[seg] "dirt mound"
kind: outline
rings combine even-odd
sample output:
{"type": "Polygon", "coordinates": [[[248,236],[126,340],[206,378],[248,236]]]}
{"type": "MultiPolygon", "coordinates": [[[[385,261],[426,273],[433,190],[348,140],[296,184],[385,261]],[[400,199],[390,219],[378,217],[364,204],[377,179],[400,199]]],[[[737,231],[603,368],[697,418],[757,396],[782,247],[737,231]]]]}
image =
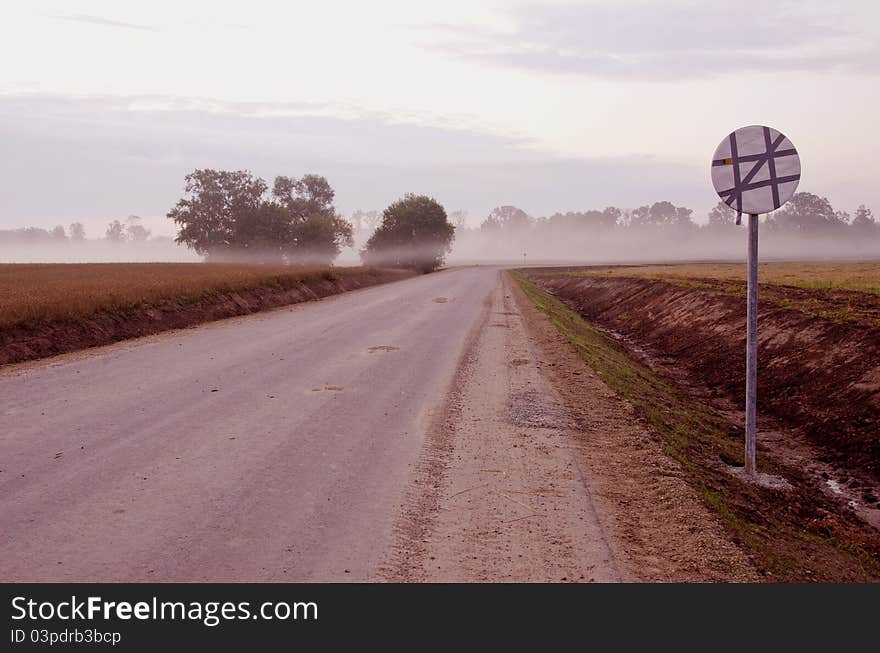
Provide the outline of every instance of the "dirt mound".
{"type": "Polygon", "coordinates": [[[273,308],[317,299],[368,286],[399,280],[404,276],[398,271],[377,271],[356,275],[346,275],[333,279],[307,280],[290,289],[266,287],[236,292],[216,293],[192,302],[169,300],[148,305],[117,310],[103,310],[81,319],[25,324],[0,331],[0,365],[36,359],[96,346],[107,345],[121,340],[153,334],[168,330],[188,327],[215,320],[258,312],[273,308]]]}
{"type": "MultiPolygon", "coordinates": [[[[831,462],[860,471],[876,481],[880,475],[880,328],[866,324],[836,321],[784,306],[786,299],[803,303],[803,289],[761,286],[766,296],[759,309],[759,411],[780,419],[787,427],[799,429],[818,445],[831,462]]],[[[743,296],[700,287],[688,287],[663,281],[629,278],[608,278],[542,275],[534,279],[587,319],[597,323],[644,349],[645,355],[659,357],[683,370],[689,377],[715,392],[740,404],[744,401],[746,306],[743,296]]],[[[852,292],[869,309],[880,310],[880,297],[852,292]]]]}

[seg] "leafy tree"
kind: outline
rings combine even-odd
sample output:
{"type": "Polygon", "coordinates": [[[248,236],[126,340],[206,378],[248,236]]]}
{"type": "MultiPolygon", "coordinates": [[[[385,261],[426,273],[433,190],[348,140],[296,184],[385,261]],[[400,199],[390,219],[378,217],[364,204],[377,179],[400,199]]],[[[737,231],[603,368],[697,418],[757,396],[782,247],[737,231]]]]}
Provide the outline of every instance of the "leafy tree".
{"type": "Polygon", "coordinates": [[[495,207],[481,225],[481,230],[486,231],[524,232],[532,226],[533,220],[529,215],[522,210],[514,206],[508,205],[495,207]]]}
{"type": "Polygon", "coordinates": [[[188,245],[211,260],[230,260],[241,259],[271,262],[304,263],[330,263],[343,246],[353,243],[351,225],[336,214],[332,203],[334,192],[325,178],[317,175],[307,175],[300,179],[282,176],[276,178],[269,196],[266,182],[246,171],[197,170],[186,177],[186,196],[167,215],[180,226],[176,242],[188,245]]]}
{"type": "Polygon", "coordinates": [[[85,230],[83,225],[79,222],[75,222],[69,225],[69,229],[70,240],[74,242],[81,242],[85,240],[85,230]]]}
{"type": "Polygon", "coordinates": [[[769,223],[772,229],[779,231],[788,231],[817,233],[833,231],[846,227],[846,221],[840,213],[835,212],[828,199],[806,192],[801,192],[793,195],[789,202],[771,216],[769,223]]]}
{"type": "Polygon", "coordinates": [[[593,210],[582,212],[576,212],[556,213],[546,219],[546,226],[563,231],[574,230],[589,232],[600,232],[609,230],[617,225],[622,213],[617,207],[607,207],[603,211],[593,210]]]}
{"type": "Polygon", "coordinates": [[[140,224],[141,218],[138,216],[132,215],[127,218],[126,233],[127,239],[133,242],[143,242],[147,240],[151,232],[140,224]]]}
{"type": "Polygon", "coordinates": [[[619,225],[622,217],[622,212],[620,208],[612,206],[607,206],[601,213],[601,217],[598,218],[600,228],[605,229],[610,229],[619,225]]]}
{"type": "Polygon", "coordinates": [[[333,201],[335,193],[326,179],[318,175],[309,174],[298,180],[294,178],[283,176],[276,177],[271,195],[288,210],[294,222],[304,221],[311,215],[334,213],[333,201]]]}
{"type": "Polygon", "coordinates": [[[109,224],[105,234],[105,238],[112,243],[117,244],[123,243],[126,239],[125,229],[123,223],[118,220],[114,220],[109,224]]]}
{"type": "Polygon", "coordinates": [[[353,212],[350,220],[353,226],[356,231],[374,231],[381,221],[381,213],[375,210],[365,211],[358,209],[353,212]]]}
{"type": "Polygon", "coordinates": [[[185,191],[188,196],[178,201],[168,215],[180,228],[175,242],[186,245],[209,258],[222,258],[231,251],[247,244],[239,241],[236,234],[238,220],[246,221],[259,211],[267,187],[263,179],[255,178],[249,171],[220,171],[208,169],[198,169],[185,177],[185,191]]]}
{"type": "Polygon", "coordinates": [[[412,268],[429,273],[442,265],[446,254],[450,251],[455,229],[448,221],[445,209],[435,200],[426,196],[409,194],[384,209],[381,223],[367,243],[361,257],[366,264],[412,268]]]}
{"type": "Polygon", "coordinates": [[[290,230],[285,241],[285,254],[290,262],[302,264],[330,262],[338,255],[342,247],[353,245],[353,226],[336,213],[333,203],[335,193],[325,177],[309,174],[298,180],[290,177],[280,176],[275,179],[272,192],[273,199],[285,210],[290,230]]]}
{"type": "Polygon", "coordinates": [[[50,233],[53,240],[59,242],[67,242],[67,235],[63,226],[57,225],[50,233]]]}
{"type": "Polygon", "coordinates": [[[211,253],[212,260],[231,260],[281,264],[285,262],[285,251],[293,240],[292,228],[286,210],[278,204],[270,201],[261,201],[257,206],[241,212],[235,219],[230,237],[230,247],[211,253]]]}
{"type": "Polygon", "coordinates": [[[715,228],[734,226],[736,222],[737,212],[723,201],[719,201],[713,209],[708,213],[708,226],[715,228]]]}
{"type": "Polygon", "coordinates": [[[649,206],[643,206],[633,210],[630,215],[629,226],[638,227],[683,229],[695,227],[691,217],[692,210],[685,207],[678,207],[667,201],[661,201],[649,206]]]}
{"type": "Polygon", "coordinates": [[[871,210],[864,205],[860,205],[857,209],[851,225],[854,232],[859,235],[872,236],[880,235],[880,226],[875,219],[871,210]]]}
{"type": "Polygon", "coordinates": [[[295,243],[287,249],[288,262],[302,264],[325,264],[331,262],[339,253],[343,246],[354,246],[353,231],[350,223],[333,212],[312,214],[305,220],[295,226],[295,243]]]}

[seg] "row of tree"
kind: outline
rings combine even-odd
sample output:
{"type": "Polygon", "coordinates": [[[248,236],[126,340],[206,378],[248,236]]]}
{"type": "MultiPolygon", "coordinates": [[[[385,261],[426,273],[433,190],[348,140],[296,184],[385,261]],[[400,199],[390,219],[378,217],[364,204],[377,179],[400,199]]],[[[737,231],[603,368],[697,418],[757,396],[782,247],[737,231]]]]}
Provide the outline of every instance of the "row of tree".
{"type": "MultiPolygon", "coordinates": [[[[311,173],[298,179],[279,175],[271,184],[249,172],[200,169],[185,177],[185,194],[167,215],[178,227],[177,243],[187,246],[210,261],[241,261],[298,264],[331,264],[344,247],[358,246],[364,264],[410,267],[426,271],[441,266],[456,237],[458,256],[492,258],[520,257],[527,249],[545,258],[591,258],[613,254],[623,256],[650,248],[659,259],[674,246],[701,244],[699,251],[722,253],[714,236],[736,233],[736,213],[721,201],[710,211],[703,226],[693,221],[693,210],[664,200],[632,209],[616,208],[560,213],[536,219],[517,207],[509,205],[495,207],[477,228],[469,228],[463,210],[447,214],[443,206],[428,196],[406,195],[382,211],[356,211],[346,220],[334,207],[335,192],[325,178],[311,173]],[[712,241],[710,249],[701,245],[712,241]]],[[[765,218],[770,238],[794,235],[837,243],[856,243],[862,252],[874,242],[880,255],[880,226],[869,208],[861,205],[853,216],[833,208],[827,198],[801,191],[782,208],[765,218]]],[[[78,222],[48,230],[34,228],[0,231],[0,246],[86,242],[85,228],[78,222]]],[[[151,235],[136,215],[110,222],[103,239],[112,244],[146,242],[151,235]]]]}
{"type": "MultiPolygon", "coordinates": [[[[335,192],[323,176],[309,174],[299,179],[282,176],[276,177],[270,191],[267,182],[246,171],[222,171],[201,169],[186,176],[185,195],[167,215],[179,226],[177,242],[193,249],[210,261],[242,261],[299,264],[331,264],[344,246],[354,246],[353,224],[337,214],[333,204],[335,192]]],[[[361,253],[364,264],[409,267],[429,272],[442,264],[454,236],[454,226],[448,222],[445,210],[437,201],[425,196],[408,195],[389,206],[381,215],[357,213],[357,221],[370,219],[373,232],[361,253]]]]}
{"type": "MultiPolygon", "coordinates": [[[[629,210],[612,207],[581,212],[556,213],[548,217],[534,218],[515,206],[497,206],[480,225],[480,230],[489,233],[516,233],[560,229],[565,230],[601,232],[613,229],[657,230],[686,232],[701,229],[716,230],[735,226],[736,212],[721,201],[709,212],[707,222],[702,226],[693,221],[693,211],[686,207],[676,206],[667,200],[629,210]]],[[[834,210],[828,199],[804,191],[794,195],[786,205],[768,216],[766,223],[771,231],[783,232],[790,231],[830,234],[880,235],[880,224],[875,219],[870,209],[861,204],[852,218],[847,212],[834,210]]]]}
{"type": "MultiPolygon", "coordinates": [[[[720,201],[698,225],[690,208],[663,201],[630,209],[613,207],[597,210],[559,213],[535,218],[516,206],[497,206],[476,228],[457,228],[455,255],[458,260],[478,261],[522,259],[526,253],[529,261],[539,262],[564,261],[573,263],[587,261],[619,262],[657,260],[734,259],[742,255],[744,229],[735,225],[736,212],[720,201]]],[[[826,198],[803,192],[797,194],[781,209],[762,218],[762,255],[778,258],[844,257],[871,258],[880,256],[880,226],[868,208],[862,205],[853,216],[835,210],[826,198]]]]}
{"type": "Polygon", "coordinates": [[[202,169],[185,176],[186,197],[180,199],[168,215],[179,227],[177,242],[190,247],[210,261],[244,261],[298,264],[326,263],[335,259],[342,247],[353,244],[351,224],[336,213],[333,203],[335,193],[325,178],[317,175],[306,175],[300,179],[283,176],[276,177],[271,189],[264,180],[246,171],[223,171],[202,169]]]}
{"type": "MultiPolygon", "coordinates": [[[[29,227],[11,230],[0,230],[0,245],[19,245],[23,246],[34,245],[81,244],[87,241],[85,226],[80,222],[73,222],[66,228],[62,225],[58,225],[50,230],[34,227],[29,227]]],[[[114,220],[109,223],[104,234],[104,239],[112,243],[117,244],[128,242],[138,243],[147,241],[151,237],[151,232],[141,224],[141,217],[131,215],[124,221],[114,220]]]]}

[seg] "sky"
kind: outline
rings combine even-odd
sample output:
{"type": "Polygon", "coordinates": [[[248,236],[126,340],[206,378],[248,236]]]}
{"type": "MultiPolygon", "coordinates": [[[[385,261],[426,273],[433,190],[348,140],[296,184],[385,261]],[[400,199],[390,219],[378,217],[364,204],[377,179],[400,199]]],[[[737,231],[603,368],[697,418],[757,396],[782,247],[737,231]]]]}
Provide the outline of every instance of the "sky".
{"type": "Polygon", "coordinates": [[[165,214],[182,195],[184,175],[196,168],[248,169],[260,176],[324,174],[336,190],[339,211],[380,209],[407,192],[430,194],[451,210],[465,209],[476,226],[495,205],[515,204],[535,216],[614,205],[628,208],[663,199],[694,208],[698,219],[717,201],[709,179],[709,161],[718,142],[735,127],[765,123],[785,133],[800,151],[803,169],[800,189],[827,196],[836,207],[851,212],[862,202],[880,212],[880,184],[876,184],[877,106],[880,95],[880,2],[639,1],[549,2],[419,1],[317,2],[155,0],[140,3],[35,0],[3,5],[0,31],[0,228],[63,225],[78,219],[94,231],[111,219],[140,214],[156,233],[174,233],[165,214]]]}

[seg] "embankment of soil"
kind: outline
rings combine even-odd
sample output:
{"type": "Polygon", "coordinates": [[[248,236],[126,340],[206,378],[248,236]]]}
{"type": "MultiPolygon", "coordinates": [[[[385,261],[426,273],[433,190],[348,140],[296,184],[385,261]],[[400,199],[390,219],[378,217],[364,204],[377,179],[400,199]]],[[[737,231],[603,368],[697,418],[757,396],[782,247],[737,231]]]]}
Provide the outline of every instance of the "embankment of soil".
{"type": "Polygon", "coordinates": [[[0,330],[0,365],[22,362],[112,343],[122,340],[155,334],[163,331],[194,326],[201,323],[248,314],[325,297],[370,286],[399,280],[416,274],[397,270],[371,270],[361,274],[341,275],[337,277],[305,280],[293,288],[261,287],[234,292],[217,292],[195,300],[175,299],[139,306],[102,310],[82,318],[60,321],[31,323],[0,330]]]}
{"type": "MultiPolygon", "coordinates": [[[[765,301],[759,309],[759,413],[773,416],[786,426],[804,432],[831,461],[875,480],[880,476],[880,328],[832,321],[765,301]]],[[[619,335],[652,355],[682,370],[692,380],[739,405],[744,401],[746,308],[743,296],[646,279],[538,275],[533,279],[585,318],[619,335]]],[[[865,295],[863,299],[880,304],[880,299],[865,295]]],[[[774,287],[772,293],[784,293],[784,288],[774,287]]]]}

